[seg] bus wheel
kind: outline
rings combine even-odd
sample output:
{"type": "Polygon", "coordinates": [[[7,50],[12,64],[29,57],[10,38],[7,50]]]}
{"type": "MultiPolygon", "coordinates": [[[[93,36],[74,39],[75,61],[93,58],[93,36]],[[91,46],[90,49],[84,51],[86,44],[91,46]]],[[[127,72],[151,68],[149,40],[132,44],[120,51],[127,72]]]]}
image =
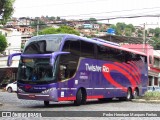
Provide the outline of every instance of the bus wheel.
{"type": "Polygon", "coordinates": [[[85,89],[80,90],[82,91],[82,97],[81,104],[84,104],[82,105],[86,104],[87,94],[85,90],[85,89]]]}
{"type": "Polygon", "coordinates": [[[132,92],[130,88],[129,88],[127,92],[127,95],[126,100],[130,101],[132,98],[132,92]]]}
{"type": "Polygon", "coordinates": [[[76,95],[76,100],[74,102],[75,105],[77,106],[81,105],[82,99],[82,93],[81,89],[79,89],[76,95]]]}
{"type": "Polygon", "coordinates": [[[135,89],[133,93],[133,99],[134,99],[138,98],[139,94],[139,93],[138,89],[135,89]]]}
{"type": "Polygon", "coordinates": [[[44,101],[44,105],[47,106],[49,106],[49,101],[44,101]]]}

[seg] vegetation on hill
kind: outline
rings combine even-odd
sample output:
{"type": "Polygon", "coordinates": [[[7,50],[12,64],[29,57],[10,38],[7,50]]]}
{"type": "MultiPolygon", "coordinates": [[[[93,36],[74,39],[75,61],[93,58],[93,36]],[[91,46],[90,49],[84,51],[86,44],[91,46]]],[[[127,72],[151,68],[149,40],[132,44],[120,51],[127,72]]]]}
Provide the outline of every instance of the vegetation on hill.
{"type": "MultiPolygon", "coordinates": [[[[111,25],[110,27],[114,29],[115,29],[116,33],[114,34],[119,35],[125,36],[132,37],[133,37],[134,34],[137,34],[137,37],[143,37],[143,28],[141,29],[136,29],[132,24],[118,23],[115,25],[111,25]]],[[[152,47],[153,45],[154,49],[160,49],[160,28],[156,27],[158,28],[145,30],[145,37],[149,38],[153,41],[152,43],[152,47]]]]}
{"type": "Polygon", "coordinates": [[[0,19],[0,24],[5,25],[7,23],[8,19],[10,19],[11,16],[14,10],[13,6],[13,2],[14,4],[15,0],[0,0],[0,17],[3,17],[1,18],[0,19]]]}
{"type": "Polygon", "coordinates": [[[71,34],[80,35],[80,33],[74,29],[68,26],[62,26],[58,28],[49,27],[44,29],[40,31],[39,30],[39,35],[48,34],[57,34],[66,33],[71,34]]]}

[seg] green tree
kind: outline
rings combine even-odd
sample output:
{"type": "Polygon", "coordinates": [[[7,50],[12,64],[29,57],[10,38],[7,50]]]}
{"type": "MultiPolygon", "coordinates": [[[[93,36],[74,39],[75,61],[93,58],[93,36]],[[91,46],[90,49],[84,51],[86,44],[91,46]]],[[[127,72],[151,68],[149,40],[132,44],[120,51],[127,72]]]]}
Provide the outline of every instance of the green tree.
{"type": "Polygon", "coordinates": [[[0,24],[1,24],[5,25],[8,19],[10,19],[11,16],[14,10],[13,6],[13,2],[14,4],[15,0],[0,0],[0,24]]]}
{"type": "Polygon", "coordinates": [[[124,33],[124,32],[126,25],[127,24],[123,23],[118,22],[116,25],[116,35],[123,35],[124,33]]]}
{"type": "Polygon", "coordinates": [[[97,19],[95,18],[89,18],[89,22],[92,24],[96,24],[97,23],[97,19]]]}
{"type": "Polygon", "coordinates": [[[39,33],[40,35],[47,34],[53,34],[66,33],[71,34],[80,35],[80,33],[74,29],[68,26],[62,26],[57,29],[52,27],[46,28],[40,31],[39,33]]]}
{"type": "Polygon", "coordinates": [[[0,34],[0,53],[4,51],[6,49],[7,45],[7,41],[5,36],[0,34]]]}
{"type": "Polygon", "coordinates": [[[126,24],[126,28],[128,28],[132,31],[130,32],[135,32],[135,28],[132,24],[128,24],[127,26],[126,24]]]}
{"type": "Polygon", "coordinates": [[[155,37],[158,38],[160,37],[160,28],[155,28],[155,37]]]}
{"type": "Polygon", "coordinates": [[[56,34],[57,33],[55,28],[51,27],[47,28],[46,28],[39,31],[39,35],[50,34],[56,34]]]}
{"type": "Polygon", "coordinates": [[[61,20],[61,18],[57,16],[56,19],[57,20],[61,20]]]}
{"type": "Polygon", "coordinates": [[[149,28],[149,33],[154,34],[155,33],[155,29],[149,28]]]}
{"type": "Polygon", "coordinates": [[[114,29],[115,29],[116,32],[114,33],[117,35],[123,35],[128,36],[132,36],[132,33],[135,32],[135,29],[133,25],[132,24],[128,24],[127,26],[127,24],[118,22],[116,25],[111,25],[110,27],[114,29]]]}
{"type": "Polygon", "coordinates": [[[155,37],[154,37],[151,39],[155,41],[153,42],[152,46],[153,46],[155,50],[160,50],[160,39],[155,37]]]}
{"type": "Polygon", "coordinates": [[[111,26],[110,24],[110,28],[112,28],[116,30],[117,29],[116,25],[112,24],[111,26]]]}
{"type": "Polygon", "coordinates": [[[125,36],[131,36],[132,34],[132,29],[127,27],[123,30],[125,31],[125,36]]]}
{"type": "Polygon", "coordinates": [[[138,37],[143,37],[143,31],[139,29],[138,30],[138,37]]]}

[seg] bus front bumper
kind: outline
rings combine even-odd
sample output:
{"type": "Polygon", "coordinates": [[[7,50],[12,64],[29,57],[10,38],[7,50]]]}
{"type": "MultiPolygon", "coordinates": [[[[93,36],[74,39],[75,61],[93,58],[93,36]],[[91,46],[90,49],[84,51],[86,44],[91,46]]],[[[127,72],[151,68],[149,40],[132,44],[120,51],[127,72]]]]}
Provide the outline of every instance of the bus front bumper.
{"type": "Polygon", "coordinates": [[[56,101],[57,103],[58,99],[57,94],[57,90],[53,89],[54,90],[50,90],[44,91],[40,93],[27,93],[20,91],[22,92],[18,91],[17,93],[17,97],[20,99],[35,100],[50,101],[56,101]]]}

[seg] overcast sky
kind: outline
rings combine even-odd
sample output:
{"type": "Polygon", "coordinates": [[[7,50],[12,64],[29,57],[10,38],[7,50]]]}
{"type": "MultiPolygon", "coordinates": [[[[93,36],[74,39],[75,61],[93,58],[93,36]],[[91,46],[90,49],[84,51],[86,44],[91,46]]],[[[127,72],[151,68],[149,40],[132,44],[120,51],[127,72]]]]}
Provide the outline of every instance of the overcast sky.
{"type": "MultiPolygon", "coordinates": [[[[93,17],[97,19],[105,19],[113,17],[127,16],[148,15],[156,15],[160,14],[160,0],[16,0],[14,5],[15,9],[15,11],[13,15],[13,17],[30,17],[51,16],[58,16],[62,18],[69,19],[87,19],[93,17]]],[[[160,23],[160,19],[159,17],[155,17],[153,18],[142,18],[122,19],[110,20],[109,23],[124,22],[128,24],[130,23],[136,25],[141,25],[145,23],[150,24],[158,24],[159,21],[160,23]]],[[[152,25],[153,27],[160,27],[157,25],[152,25]]],[[[109,22],[107,21],[101,21],[104,22],[109,22]]],[[[151,26],[151,25],[147,25],[147,26],[151,26]]]]}

